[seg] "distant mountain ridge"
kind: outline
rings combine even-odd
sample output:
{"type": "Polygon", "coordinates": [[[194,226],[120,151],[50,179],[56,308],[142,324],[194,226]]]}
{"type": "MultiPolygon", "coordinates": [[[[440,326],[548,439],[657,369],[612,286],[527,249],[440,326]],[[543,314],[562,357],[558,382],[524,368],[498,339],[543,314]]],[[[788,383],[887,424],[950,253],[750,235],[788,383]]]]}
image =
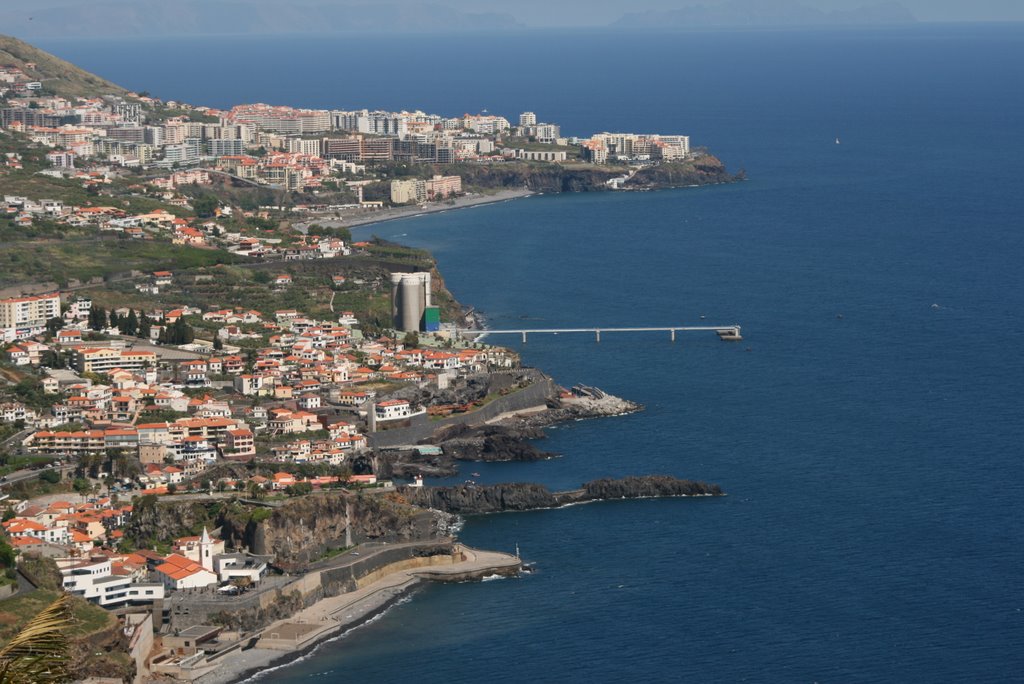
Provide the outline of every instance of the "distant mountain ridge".
{"type": "Polygon", "coordinates": [[[905,7],[896,2],[886,2],[862,6],[849,10],[837,10],[825,11],[809,6],[795,0],[733,0],[720,5],[694,5],[677,9],[628,13],[611,25],[620,28],[690,28],[713,27],[783,27],[900,24],[917,22],[915,16],[905,7]]]}
{"type": "Polygon", "coordinates": [[[315,33],[460,31],[516,28],[521,26],[511,15],[491,12],[465,12],[438,4],[409,5],[387,4],[348,6],[315,5],[299,2],[210,3],[205,0],[177,0],[169,3],[162,0],[138,0],[128,3],[109,0],[32,10],[23,3],[0,8],[0,23],[6,31],[28,37],[177,37],[194,35],[279,34],[315,33]]]}

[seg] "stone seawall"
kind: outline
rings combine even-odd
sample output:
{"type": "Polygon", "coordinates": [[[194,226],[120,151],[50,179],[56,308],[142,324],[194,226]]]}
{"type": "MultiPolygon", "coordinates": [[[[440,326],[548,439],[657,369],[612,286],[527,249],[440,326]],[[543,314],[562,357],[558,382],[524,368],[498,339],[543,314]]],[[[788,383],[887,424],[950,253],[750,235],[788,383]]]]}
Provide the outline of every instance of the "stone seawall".
{"type": "Polygon", "coordinates": [[[395,547],[380,551],[371,556],[343,566],[320,570],[320,583],[326,596],[333,596],[354,591],[392,572],[437,562],[451,563],[453,547],[451,542],[442,542],[435,544],[427,544],[417,547],[395,547]]]}
{"type": "Polygon", "coordinates": [[[322,568],[291,579],[284,578],[275,585],[239,596],[225,597],[206,592],[191,593],[180,601],[176,601],[171,609],[171,629],[182,629],[195,625],[215,623],[251,631],[276,620],[286,618],[326,597],[336,596],[356,590],[394,572],[422,567],[451,565],[458,556],[453,554],[453,545],[450,540],[414,545],[402,545],[376,550],[364,557],[342,556],[337,562],[346,562],[343,566],[322,568]]]}

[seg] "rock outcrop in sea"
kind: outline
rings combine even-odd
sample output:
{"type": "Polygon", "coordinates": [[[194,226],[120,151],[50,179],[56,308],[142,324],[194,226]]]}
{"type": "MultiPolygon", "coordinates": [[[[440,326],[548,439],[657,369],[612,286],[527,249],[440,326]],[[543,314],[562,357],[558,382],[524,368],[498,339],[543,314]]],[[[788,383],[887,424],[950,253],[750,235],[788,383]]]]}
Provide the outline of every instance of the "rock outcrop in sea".
{"type": "Polygon", "coordinates": [[[486,485],[466,484],[449,487],[402,487],[399,492],[411,504],[460,515],[472,515],[490,513],[556,508],[570,504],[619,499],[655,498],[692,496],[724,496],[719,485],[656,475],[596,480],[584,484],[580,489],[553,492],[543,485],[532,483],[517,483],[486,485]]]}

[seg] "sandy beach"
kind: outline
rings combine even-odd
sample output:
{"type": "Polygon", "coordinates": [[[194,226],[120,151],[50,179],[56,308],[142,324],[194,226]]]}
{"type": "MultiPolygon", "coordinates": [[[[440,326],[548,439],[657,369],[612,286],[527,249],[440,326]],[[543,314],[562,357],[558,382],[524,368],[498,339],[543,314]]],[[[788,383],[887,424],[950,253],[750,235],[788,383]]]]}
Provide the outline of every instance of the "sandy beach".
{"type": "Polygon", "coordinates": [[[364,227],[372,224],[430,214],[507,201],[530,196],[533,192],[524,188],[501,190],[493,194],[485,194],[470,193],[446,202],[431,203],[406,207],[389,208],[376,211],[361,211],[348,215],[343,215],[339,218],[332,218],[326,215],[322,217],[311,215],[306,219],[295,224],[296,228],[304,233],[307,225],[316,224],[327,227],[364,227]]]}

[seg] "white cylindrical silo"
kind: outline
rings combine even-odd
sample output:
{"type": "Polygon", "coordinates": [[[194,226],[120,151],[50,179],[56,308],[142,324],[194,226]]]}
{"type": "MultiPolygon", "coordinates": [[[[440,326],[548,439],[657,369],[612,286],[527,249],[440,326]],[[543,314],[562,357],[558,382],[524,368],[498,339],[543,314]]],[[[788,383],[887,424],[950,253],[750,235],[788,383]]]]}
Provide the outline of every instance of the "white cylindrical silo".
{"type": "Polygon", "coordinates": [[[423,313],[424,307],[421,280],[413,275],[403,279],[400,288],[401,311],[400,315],[401,321],[400,329],[404,331],[418,331],[420,326],[420,319],[423,313]]]}

